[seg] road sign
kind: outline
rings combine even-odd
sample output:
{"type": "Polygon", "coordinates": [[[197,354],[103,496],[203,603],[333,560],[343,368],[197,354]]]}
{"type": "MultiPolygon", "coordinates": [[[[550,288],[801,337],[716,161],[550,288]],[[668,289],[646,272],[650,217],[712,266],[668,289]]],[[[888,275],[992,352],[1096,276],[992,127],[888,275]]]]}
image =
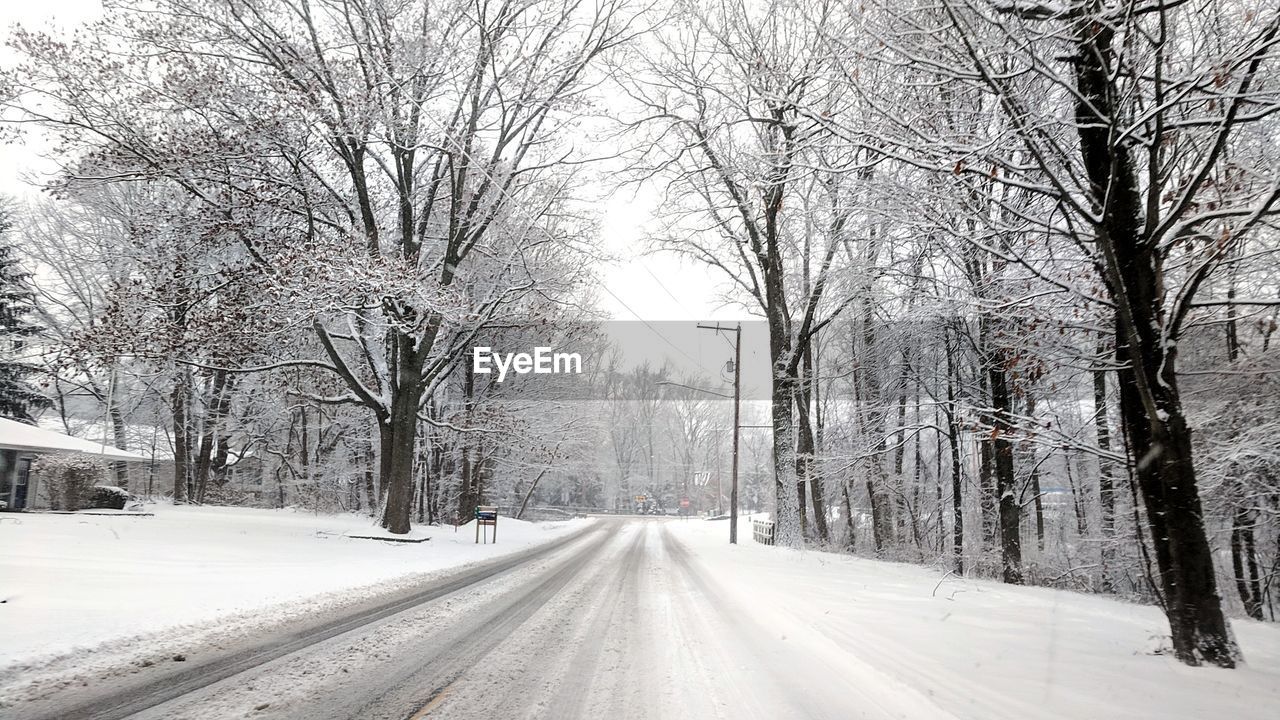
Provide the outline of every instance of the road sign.
{"type": "Polygon", "coordinates": [[[688,497],[682,497],[680,500],[680,506],[683,508],[688,508],[690,505],[690,501],[688,497]]]}
{"type": "Polygon", "coordinates": [[[709,485],[711,473],[708,471],[701,471],[699,472],[695,472],[693,476],[693,481],[695,486],[705,486],[709,485]]]}
{"type": "Polygon", "coordinates": [[[642,503],[646,501],[648,496],[644,495],[636,495],[634,500],[638,503],[642,503]]]}
{"type": "Polygon", "coordinates": [[[481,529],[484,528],[484,537],[485,543],[489,543],[489,537],[488,528],[493,527],[492,541],[496,544],[496,529],[498,518],[498,511],[497,507],[491,506],[477,506],[475,511],[476,531],[476,543],[481,543],[481,529]]]}

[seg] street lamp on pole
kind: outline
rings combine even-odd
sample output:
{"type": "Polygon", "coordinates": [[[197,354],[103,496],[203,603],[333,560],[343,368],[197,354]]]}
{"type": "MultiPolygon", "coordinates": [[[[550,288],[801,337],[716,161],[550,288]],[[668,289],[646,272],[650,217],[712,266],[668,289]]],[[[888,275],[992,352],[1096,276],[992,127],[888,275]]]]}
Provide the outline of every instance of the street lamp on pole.
{"type": "MultiPolygon", "coordinates": [[[[730,544],[737,544],[738,511],[740,410],[741,398],[740,388],[741,372],[741,323],[739,322],[732,330],[734,334],[734,359],[732,363],[734,375],[734,390],[733,395],[734,407],[731,478],[730,509],[730,544]]],[[[722,331],[727,332],[731,329],[717,324],[713,326],[698,324],[699,329],[713,330],[718,334],[722,331]]]]}

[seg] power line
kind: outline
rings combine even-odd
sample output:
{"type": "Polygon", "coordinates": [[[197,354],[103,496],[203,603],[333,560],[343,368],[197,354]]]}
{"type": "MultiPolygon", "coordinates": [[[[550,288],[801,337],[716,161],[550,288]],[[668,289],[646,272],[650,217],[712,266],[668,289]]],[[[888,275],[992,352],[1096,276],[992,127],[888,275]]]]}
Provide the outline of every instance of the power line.
{"type": "Polygon", "coordinates": [[[647,265],[642,265],[642,267],[645,271],[666,293],[670,297],[683,309],[687,311],[688,309],[682,301],[673,294],[671,292],[659,278],[649,269],[647,265]]]}
{"type": "Polygon", "coordinates": [[[650,323],[642,317],[613,292],[607,285],[600,285],[604,290],[651,331],[665,342],[669,346],[685,357],[697,367],[702,367],[702,362],[694,358],[670,340],[650,323]]]}

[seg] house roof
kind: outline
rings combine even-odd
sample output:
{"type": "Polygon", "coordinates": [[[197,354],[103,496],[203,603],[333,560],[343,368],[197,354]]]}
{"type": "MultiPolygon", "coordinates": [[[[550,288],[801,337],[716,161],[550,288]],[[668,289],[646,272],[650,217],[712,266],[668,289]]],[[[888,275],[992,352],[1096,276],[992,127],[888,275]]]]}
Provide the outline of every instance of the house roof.
{"type": "Polygon", "coordinates": [[[104,459],[122,461],[145,461],[150,459],[143,455],[119,449],[61,433],[44,429],[8,419],[0,418],[0,449],[10,449],[37,452],[77,453],[100,456],[104,459]]]}

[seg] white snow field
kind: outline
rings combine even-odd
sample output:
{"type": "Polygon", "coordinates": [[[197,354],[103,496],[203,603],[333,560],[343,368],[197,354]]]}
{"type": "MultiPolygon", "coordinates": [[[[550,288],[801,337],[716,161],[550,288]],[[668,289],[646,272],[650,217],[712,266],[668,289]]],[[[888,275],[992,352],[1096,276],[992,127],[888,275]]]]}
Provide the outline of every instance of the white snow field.
{"type": "Polygon", "coordinates": [[[1230,620],[1247,662],[1240,669],[1193,668],[1154,651],[1167,644],[1168,627],[1160,609],[1081,594],[958,578],[918,566],[872,561],[835,554],[768,547],[752,542],[749,521],[741,520],[738,546],[727,545],[728,522],[670,522],[670,532],[686,546],[706,581],[724,603],[748,608],[755,623],[799,656],[811,657],[815,678],[827,667],[839,667],[870,687],[906,687],[935,701],[939,713],[972,719],[1149,718],[1200,720],[1219,718],[1273,720],[1280,717],[1280,627],[1236,618],[1230,620]]]}
{"type": "Polygon", "coordinates": [[[326,605],[387,590],[389,582],[409,582],[423,574],[508,554],[563,536],[590,521],[580,520],[538,524],[501,518],[497,544],[477,545],[471,526],[415,528],[414,537],[431,537],[422,543],[399,543],[344,537],[345,533],[378,533],[368,517],[353,515],[318,515],[302,511],[160,505],[145,506],[154,516],[26,513],[0,516],[0,623],[5,628],[0,645],[0,666],[30,666],[50,657],[180,626],[206,625],[235,614],[237,623],[272,622],[326,605]]]}

